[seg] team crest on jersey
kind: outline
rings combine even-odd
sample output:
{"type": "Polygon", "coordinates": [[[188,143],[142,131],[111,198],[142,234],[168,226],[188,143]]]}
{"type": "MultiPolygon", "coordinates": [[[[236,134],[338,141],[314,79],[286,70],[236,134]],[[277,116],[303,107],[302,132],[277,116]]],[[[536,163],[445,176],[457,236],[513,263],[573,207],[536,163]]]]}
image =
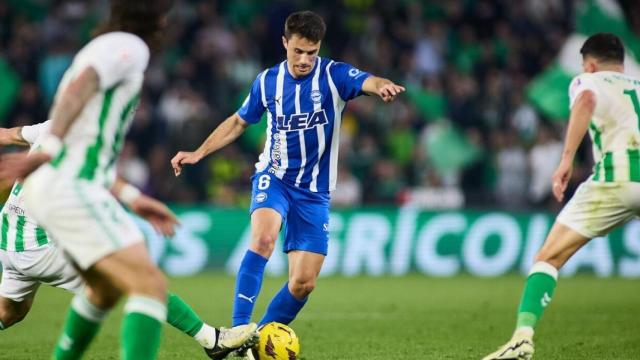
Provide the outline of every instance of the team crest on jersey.
{"type": "Polygon", "coordinates": [[[280,115],[276,117],[277,129],[281,131],[293,131],[310,129],[319,125],[323,125],[328,123],[328,119],[324,109],[322,109],[311,113],[301,113],[293,114],[288,116],[280,115]]]}
{"type": "Polygon", "coordinates": [[[266,201],[267,197],[268,197],[266,193],[264,192],[260,192],[255,196],[255,200],[257,203],[261,203],[265,201],[266,201]]]}
{"type": "Polygon", "coordinates": [[[318,104],[322,103],[322,95],[320,91],[318,90],[313,90],[311,93],[310,97],[312,101],[314,104],[318,104]]]}

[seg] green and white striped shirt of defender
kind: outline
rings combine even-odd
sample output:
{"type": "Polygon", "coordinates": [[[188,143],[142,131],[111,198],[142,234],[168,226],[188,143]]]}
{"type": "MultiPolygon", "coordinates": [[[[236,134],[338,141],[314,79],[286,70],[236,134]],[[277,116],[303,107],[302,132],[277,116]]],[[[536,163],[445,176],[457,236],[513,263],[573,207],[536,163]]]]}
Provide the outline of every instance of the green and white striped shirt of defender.
{"type": "Polygon", "coordinates": [[[593,153],[595,164],[591,180],[598,182],[640,182],[640,80],[618,72],[603,71],[594,73],[585,73],[577,76],[572,80],[569,91],[570,107],[574,104],[576,97],[583,91],[590,90],[595,94],[596,104],[593,116],[589,126],[589,132],[593,145],[593,153]]]}
{"type": "Polygon", "coordinates": [[[87,44],[75,57],[70,67],[65,73],[55,96],[59,97],[74,78],[88,67],[92,67],[99,76],[99,90],[88,102],[63,139],[64,146],[60,156],[52,161],[52,165],[57,168],[58,174],[96,183],[109,188],[115,179],[115,164],[120,152],[131,121],[139,100],[139,96],[149,59],[149,49],[142,39],[133,34],[122,32],[111,32],[97,37],[87,44]]]}
{"type": "MultiPolygon", "coordinates": [[[[9,196],[5,204],[0,212],[0,250],[18,252],[26,251],[32,249],[48,244],[51,238],[43,228],[30,216],[28,211],[25,207],[22,195],[22,183],[16,182],[13,187],[9,196]]],[[[38,146],[42,135],[48,132],[50,121],[30,126],[23,127],[21,133],[23,138],[30,144],[32,149],[38,146]]]]}

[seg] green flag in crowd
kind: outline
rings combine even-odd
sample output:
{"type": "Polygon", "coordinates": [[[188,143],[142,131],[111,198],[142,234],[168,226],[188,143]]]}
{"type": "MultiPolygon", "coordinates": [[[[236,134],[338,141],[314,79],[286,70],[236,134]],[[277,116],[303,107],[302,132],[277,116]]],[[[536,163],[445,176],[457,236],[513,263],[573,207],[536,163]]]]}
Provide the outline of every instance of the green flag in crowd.
{"type": "Polygon", "coordinates": [[[582,72],[582,59],[579,51],[583,43],[590,35],[600,32],[610,32],[620,36],[625,45],[626,49],[625,67],[628,74],[634,76],[640,76],[640,66],[638,62],[640,58],[640,37],[634,34],[625,19],[623,10],[615,0],[588,0],[577,4],[575,15],[575,30],[566,40],[554,63],[532,81],[527,88],[527,96],[530,101],[542,114],[556,121],[564,121],[568,119],[569,111],[568,87],[572,78],[582,72]]]}

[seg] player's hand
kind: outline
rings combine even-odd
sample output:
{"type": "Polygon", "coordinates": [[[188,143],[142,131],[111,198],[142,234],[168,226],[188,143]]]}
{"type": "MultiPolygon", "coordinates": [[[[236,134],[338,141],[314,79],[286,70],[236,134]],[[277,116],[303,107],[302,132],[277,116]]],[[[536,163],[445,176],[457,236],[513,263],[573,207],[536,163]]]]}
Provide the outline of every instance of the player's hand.
{"type": "Polygon", "coordinates": [[[24,152],[7,154],[2,156],[0,159],[0,181],[3,186],[12,186],[15,181],[22,181],[39,167],[43,164],[51,160],[51,158],[48,154],[36,151],[32,153],[24,152]]]}
{"type": "Polygon", "coordinates": [[[552,190],[553,194],[557,201],[561,202],[564,198],[564,193],[566,190],[570,177],[571,178],[573,163],[572,165],[572,161],[563,159],[560,163],[554,174],[552,178],[552,190]]]}
{"type": "Polygon", "coordinates": [[[141,194],[128,205],[131,210],[151,223],[151,224],[160,234],[167,236],[171,236],[175,234],[175,228],[179,223],[175,214],[165,205],[161,202],[148,196],[141,194]]]}
{"type": "Polygon", "coordinates": [[[390,102],[394,100],[397,95],[405,91],[405,88],[390,81],[385,84],[378,89],[378,94],[384,102],[390,102]]]}
{"type": "Polygon", "coordinates": [[[183,164],[195,164],[200,161],[202,157],[199,153],[195,152],[186,152],[180,151],[172,158],[171,162],[174,172],[175,176],[179,176],[181,173],[183,164]]]}

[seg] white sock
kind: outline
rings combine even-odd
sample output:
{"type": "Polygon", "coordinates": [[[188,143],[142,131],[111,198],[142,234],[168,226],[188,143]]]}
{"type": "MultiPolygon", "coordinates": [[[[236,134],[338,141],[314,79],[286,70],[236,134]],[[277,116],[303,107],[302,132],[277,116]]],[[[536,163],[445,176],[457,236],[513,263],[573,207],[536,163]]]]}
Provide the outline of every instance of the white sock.
{"type": "Polygon", "coordinates": [[[204,323],[202,327],[194,337],[195,340],[202,346],[208,349],[212,349],[216,344],[216,334],[217,330],[205,323],[204,323]]]}
{"type": "Polygon", "coordinates": [[[110,310],[101,309],[96,306],[87,298],[86,293],[79,293],[72,299],[71,306],[75,311],[79,315],[85,319],[96,323],[101,322],[108,314],[110,310]]]}
{"type": "Polygon", "coordinates": [[[532,338],[534,334],[534,330],[532,327],[528,326],[522,326],[524,327],[519,327],[515,330],[514,334],[514,338],[517,335],[524,336],[530,338],[532,338]]]}

